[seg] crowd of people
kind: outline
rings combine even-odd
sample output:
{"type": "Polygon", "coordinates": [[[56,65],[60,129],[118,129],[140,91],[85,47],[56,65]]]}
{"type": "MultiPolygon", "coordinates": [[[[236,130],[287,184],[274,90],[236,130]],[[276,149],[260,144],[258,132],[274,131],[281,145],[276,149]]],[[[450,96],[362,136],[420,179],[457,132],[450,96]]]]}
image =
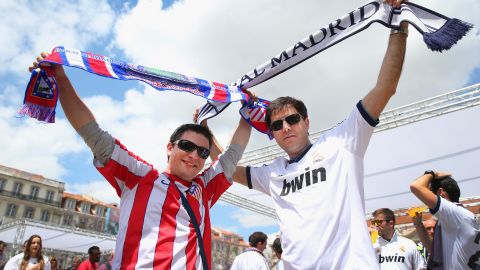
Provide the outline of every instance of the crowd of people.
{"type": "MultiPolygon", "coordinates": [[[[205,121],[200,124],[182,124],[172,134],[164,152],[168,158],[166,168],[160,170],[144,160],[99,126],[93,114],[79,96],[60,65],[52,65],[59,91],[59,99],[67,119],[92,151],[96,168],[115,189],[121,201],[119,230],[111,269],[212,269],[210,209],[234,181],[272,197],[279,221],[281,237],[274,242],[274,251],[281,260],[280,269],[479,269],[479,235],[478,224],[473,214],[457,204],[460,193],[457,183],[446,173],[428,171],[411,184],[412,193],[429,207],[436,218],[433,235],[419,216],[414,221],[424,248],[423,256],[415,243],[398,235],[395,229],[395,216],[389,208],[375,210],[371,223],[379,235],[372,246],[365,218],[363,160],[371,137],[380,115],[397,88],[404,60],[409,25],[403,21],[400,30],[392,30],[376,84],[356,105],[348,116],[341,123],[312,142],[309,138],[310,117],[304,102],[292,97],[281,97],[272,101],[267,108],[265,120],[276,142],[286,153],[288,157],[277,158],[270,164],[259,166],[237,166],[250,137],[251,126],[241,117],[226,150],[217,141],[205,121]],[[203,169],[208,156],[214,161],[207,169],[203,169]]],[[[58,263],[55,258],[48,258],[42,252],[41,236],[35,235],[29,238],[24,252],[10,259],[4,269],[54,269],[58,263]]],[[[249,239],[250,247],[235,259],[232,269],[269,269],[263,253],[267,239],[265,233],[255,232],[249,239]]],[[[88,259],[79,264],[78,269],[98,269],[100,249],[91,246],[88,259]]],[[[31,72],[48,54],[42,52],[30,68],[31,72]]],[[[403,0],[385,0],[389,4],[398,8],[403,0]]]]}
{"type": "MultiPolygon", "coordinates": [[[[14,256],[10,258],[7,257],[6,249],[7,245],[4,241],[0,241],[0,270],[83,270],[109,270],[113,269],[111,265],[114,252],[110,251],[102,257],[101,254],[100,248],[96,246],[91,246],[88,250],[88,257],[84,261],[82,256],[74,255],[65,267],[61,267],[62,263],[53,255],[47,256],[43,250],[42,239],[40,235],[31,235],[24,243],[18,253],[14,256]]],[[[65,265],[67,261],[62,264],[65,265]]]]}

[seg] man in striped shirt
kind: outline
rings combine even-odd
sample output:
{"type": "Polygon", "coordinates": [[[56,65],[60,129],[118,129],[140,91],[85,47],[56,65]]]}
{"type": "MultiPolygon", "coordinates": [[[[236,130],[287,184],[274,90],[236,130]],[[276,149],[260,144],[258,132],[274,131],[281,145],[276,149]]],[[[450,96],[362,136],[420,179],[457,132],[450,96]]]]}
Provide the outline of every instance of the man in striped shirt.
{"type": "MultiPolygon", "coordinates": [[[[241,119],[228,147],[210,167],[201,173],[212,144],[212,135],[208,128],[193,124],[185,124],[176,129],[170,138],[166,151],[168,161],[166,169],[162,172],[131,152],[116,139],[98,126],[92,113],[78,96],[61,66],[55,64],[54,69],[59,91],[59,98],[66,116],[70,123],[83,138],[94,154],[94,163],[99,171],[115,189],[121,199],[120,207],[119,231],[117,236],[116,251],[112,269],[205,269],[204,264],[211,268],[211,230],[209,209],[214,205],[221,195],[232,183],[232,175],[249,139],[251,131],[250,125],[241,119]],[[195,216],[202,237],[206,260],[202,260],[198,237],[190,215],[195,216]],[[189,214],[181,199],[182,193],[192,210],[189,214]]],[[[47,57],[48,53],[42,53],[29,69],[32,70],[38,67],[38,62],[47,57]]]]}

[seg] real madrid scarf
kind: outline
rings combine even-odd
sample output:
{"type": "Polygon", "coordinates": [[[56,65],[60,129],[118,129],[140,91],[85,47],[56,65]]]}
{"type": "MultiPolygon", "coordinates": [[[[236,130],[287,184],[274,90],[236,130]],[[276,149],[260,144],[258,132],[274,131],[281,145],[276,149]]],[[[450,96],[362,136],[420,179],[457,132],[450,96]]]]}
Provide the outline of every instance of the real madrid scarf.
{"type": "Polygon", "coordinates": [[[98,75],[123,80],[138,80],[146,82],[158,90],[171,90],[187,92],[206,98],[207,102],[200,111],[198,122],[213,117],[220,113],[232,102],[244,100],[240,113],[254,128],[270,136],[269,130],[264,121],[266,108],[269,102],[260,98],[256,101],[251,101],[247,95],[242,90],[259,84],[291,68],[328,48],[369,27],[372,23],[376,22],[393,29],[399,29],[401,21],[406,21],[410,24],[421,34],[428,48],[434,51],[448,50],[471,29],[473,25],[454,18],[450,18],[411,2],[404,3],[398,8],[394,8],[380,0],[375,0],[362,6],[333,21],[262,64],[238,79],[230,85],[224,84],[149,67],[134,64],[87,52],[61,47],[54,48],[51,55],[41,62],[42,71],[33,73],[27,87],[23,107],[19,113],[31,116],[41,121],[54,122],[55,109],[57,98],[56,82],[48,63],[52,63],[79,68],[98,75]]]}

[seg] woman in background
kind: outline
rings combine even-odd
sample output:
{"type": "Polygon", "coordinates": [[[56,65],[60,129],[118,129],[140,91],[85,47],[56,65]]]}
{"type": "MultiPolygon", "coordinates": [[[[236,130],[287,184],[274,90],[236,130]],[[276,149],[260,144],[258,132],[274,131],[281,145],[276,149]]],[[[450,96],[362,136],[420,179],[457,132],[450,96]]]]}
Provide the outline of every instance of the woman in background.
{"type": "Polygon", "coordinates": [[[51,270],[50,262],[49,262],[48,258],[42,255],[42,241],[40,235],[32,235],[27,241],[25,248],[23,252],[13,257],[9,260],[5,266],[4,270],[51,270]]]}

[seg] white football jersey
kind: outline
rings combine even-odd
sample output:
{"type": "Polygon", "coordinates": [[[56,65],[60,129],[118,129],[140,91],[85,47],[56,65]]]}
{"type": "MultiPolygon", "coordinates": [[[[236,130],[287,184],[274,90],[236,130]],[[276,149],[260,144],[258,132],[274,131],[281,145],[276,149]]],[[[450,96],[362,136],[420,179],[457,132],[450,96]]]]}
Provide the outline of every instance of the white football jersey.
{"type": "Polygon", "coordinates": [[[400,236],[395,232],[391,240],[388,241],[379,236],[373,246],[382,270],[416,270],[425,269],[426,263],[424,259],[417,248],[417,245],[410,239],[400,236]]]}
{"type": "Polygon", "coordinates": [[[363,171],[363,158],[373,131],[373,127],[377,122],[371,119],[359,102],[347,119],[319,137],[309,150],[295,162],[291,162],[286,158],[278,158],[270,164],[259,167],[247,167],[247,178],[249,187],[270,195],[274,201],[280,227],[283,252],[282,259],[286,269],[379,269],[369,235],[365,218],[363,171]]]}
{"type": "Polygon", "coordinates": [[[480,267],[479,257],[480,253],[480,229],[473,213],[462,206],[444,199],[438,196],[437,208],[432,211],[438,219],[438,223],[441,227],[441,234],[443,261],[444,269],[473,269],[467,265],[471,261],[478,267],[480,267]]]}

